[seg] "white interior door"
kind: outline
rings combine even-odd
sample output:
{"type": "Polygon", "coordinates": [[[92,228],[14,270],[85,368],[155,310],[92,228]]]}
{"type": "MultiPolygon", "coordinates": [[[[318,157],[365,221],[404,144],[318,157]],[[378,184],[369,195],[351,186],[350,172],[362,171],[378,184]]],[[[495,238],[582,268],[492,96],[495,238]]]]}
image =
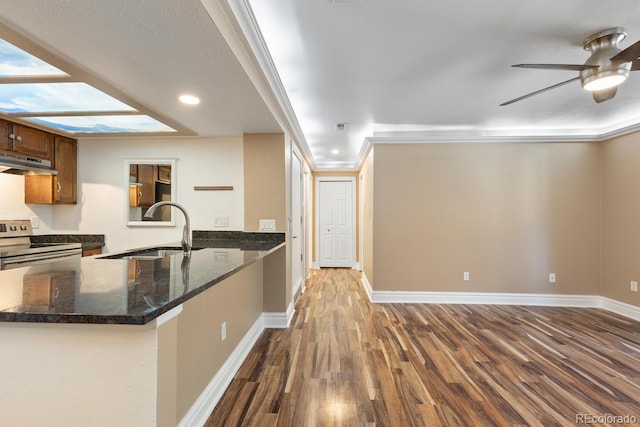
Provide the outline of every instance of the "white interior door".
{"type": "Polygon", "coordinates": [[[354,267],[354,256],[353,252],[354,244],[354,181],[349,179],[347,180],[320,180],[317,185],[318,197],[318,232],[319,240],[319,267],[354,267]]]}
{"type": "Polygon", "coordinates": [[[291,233],[292,237],[291,244],[291,271],[292,295],[295,296],[303,282],[304,278],[304,261],[303,250],[304,246],[303,237],[303,179],[302,162],[295,152],[292,154],[291,185],[291,233]]]}

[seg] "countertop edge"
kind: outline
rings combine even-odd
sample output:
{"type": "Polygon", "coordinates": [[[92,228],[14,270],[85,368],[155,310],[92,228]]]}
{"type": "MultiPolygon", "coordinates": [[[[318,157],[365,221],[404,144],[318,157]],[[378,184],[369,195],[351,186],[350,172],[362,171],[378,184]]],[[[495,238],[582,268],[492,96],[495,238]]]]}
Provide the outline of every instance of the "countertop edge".
{"type": "Polygon", "coordinates": [[[182,304],[238,272],[286,246],[284,241],[269,249],[256,251],[259,255],[216,277],[166,304],[151,311],[140,315],[114,314],[101,315],[97,314],[34,313],[25,313],[6,311],[0,311],[0,324],[8,325],[21,323],[34,324],[80,324],[103,325],[146,325],[163,314],[182,304]]]}

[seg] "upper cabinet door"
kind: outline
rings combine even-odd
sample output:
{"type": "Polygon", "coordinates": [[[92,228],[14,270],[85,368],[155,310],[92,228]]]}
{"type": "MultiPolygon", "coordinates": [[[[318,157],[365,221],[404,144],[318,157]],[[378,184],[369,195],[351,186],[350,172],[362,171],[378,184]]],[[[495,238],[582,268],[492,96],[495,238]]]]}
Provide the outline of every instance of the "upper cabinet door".
{"type": "Polygon", "coordinates": [[[7,150],[7,151],[12,149],[12,145],[11,140],[9,136],[11,133],[12,124],[4,120],[0,119],[0,150],[7,150]]]}
{"type": "Polygon", "coordinates": [[[60,136],[55,136],[55,158],[54,165],[59,174],[54,176],[54,203],[76,203],[77,197],[77,141],[72,139],[60,136]]]}
{"type": "Polygon", "coordinates": [[[48,160],[52,160],[53,146],[53,135],[44,131],[16,124],[13,124],[13,132],[14,136],[13,143],[13,150],[20,153],[48,160]]]}

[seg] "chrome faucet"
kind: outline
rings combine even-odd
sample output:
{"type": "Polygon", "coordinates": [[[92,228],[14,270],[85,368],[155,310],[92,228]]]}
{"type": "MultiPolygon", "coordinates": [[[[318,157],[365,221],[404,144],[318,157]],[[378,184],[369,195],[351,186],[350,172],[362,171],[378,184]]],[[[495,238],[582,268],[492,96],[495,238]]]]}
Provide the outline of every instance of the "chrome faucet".
{"type": "Polygon", "coordinates": [[[173,206],[181,210],[185,217],[185,224],[183,230],[183,235],[182,239],[181,244],[185,257],[190,257],[191,253],[192,242],[191,233],[190,222],[190,218],[185,208],[181,205],[177,203],[169,201],[162,201],[154,204],[148,209],[144,215],[145,218],[152,218],[153,215],[156,209],[159,207],[167,205],[173,206]]]}

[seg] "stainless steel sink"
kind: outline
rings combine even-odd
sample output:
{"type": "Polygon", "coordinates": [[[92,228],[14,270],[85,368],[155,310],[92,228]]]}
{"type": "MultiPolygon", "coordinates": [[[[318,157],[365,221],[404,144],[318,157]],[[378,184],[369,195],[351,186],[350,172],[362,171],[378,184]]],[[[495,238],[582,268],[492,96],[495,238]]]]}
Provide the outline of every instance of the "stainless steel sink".
{"type": "MultiPolygon", "coordinates": [[[[164,246],[160,247],[141,249],[133,250],[116,254],[97,257],[100,259],[156,259],[168,256],[182,254],[184,253],[181,247],[170,247],[164,246]]],[[[202,248],[194,248],[191,250],[198,250],[202,248]]]]}

